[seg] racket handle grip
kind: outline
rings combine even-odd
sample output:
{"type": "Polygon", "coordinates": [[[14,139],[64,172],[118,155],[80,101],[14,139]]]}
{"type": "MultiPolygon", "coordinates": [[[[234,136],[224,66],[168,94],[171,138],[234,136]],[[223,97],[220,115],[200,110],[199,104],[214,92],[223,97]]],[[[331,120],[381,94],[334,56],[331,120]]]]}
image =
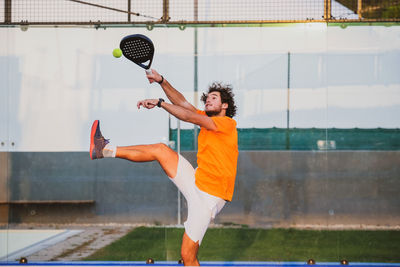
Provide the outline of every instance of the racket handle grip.
{"type": "Polygon", "coordinates": [[[146,74],[152,74],[152,73],[151,69],[145,69],[146,74]]]}

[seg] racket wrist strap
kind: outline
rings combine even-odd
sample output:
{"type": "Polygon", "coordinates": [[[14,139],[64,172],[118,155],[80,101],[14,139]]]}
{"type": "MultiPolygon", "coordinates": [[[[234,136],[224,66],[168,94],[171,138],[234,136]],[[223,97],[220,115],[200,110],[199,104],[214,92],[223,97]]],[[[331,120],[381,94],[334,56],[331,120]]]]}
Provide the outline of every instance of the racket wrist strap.
{"type": "Polygon", "coordinates": [[[163,83],[164,79],[164,78],[161,74],[161,79],[162,77],[161,81],[157,82],[161,85],[163,83]]]}
{"type": "Polygon", "coordinates": [[[161,106],[162,102],[166,102],[165,101],[163,98],[159,98],[159,100],[157,104],[157,107],[161,108],[161,106]]]}

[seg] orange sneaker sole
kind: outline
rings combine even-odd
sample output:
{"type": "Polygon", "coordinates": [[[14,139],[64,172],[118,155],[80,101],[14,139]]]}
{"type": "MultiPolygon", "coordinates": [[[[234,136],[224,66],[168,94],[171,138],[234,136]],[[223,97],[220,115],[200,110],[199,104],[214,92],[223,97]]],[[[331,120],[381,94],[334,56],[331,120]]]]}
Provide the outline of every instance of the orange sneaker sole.
{"type": "Polygon", "coordinates": [[[93,159],[93,151],[95,147],[94,142],[94,136],[96,132],[97,127],[99,123],[99,120],[95,120],[92,125],[90,139],[90,157],[92,161],[93,159]]]}

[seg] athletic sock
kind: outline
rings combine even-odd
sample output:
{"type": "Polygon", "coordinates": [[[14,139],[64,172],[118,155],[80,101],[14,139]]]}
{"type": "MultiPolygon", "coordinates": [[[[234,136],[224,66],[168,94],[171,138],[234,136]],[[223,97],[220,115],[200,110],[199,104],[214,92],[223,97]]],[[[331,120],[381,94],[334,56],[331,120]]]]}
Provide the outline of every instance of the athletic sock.
{"type": "Polygon", "coordinates": [[[116,153],[116,146],[109,144],[107,144],[103,149],[103,156],[106,157],[114,157],[115,159],[116,153]]]}

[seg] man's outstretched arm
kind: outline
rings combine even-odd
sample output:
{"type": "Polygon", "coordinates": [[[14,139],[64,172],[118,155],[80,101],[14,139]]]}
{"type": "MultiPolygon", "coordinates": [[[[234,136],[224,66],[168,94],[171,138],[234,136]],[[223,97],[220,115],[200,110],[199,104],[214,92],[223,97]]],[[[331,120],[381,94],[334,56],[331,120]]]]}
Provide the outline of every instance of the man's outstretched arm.
{"type": "Polygon", "coordinates": [[[178,91],[164,78],[156,71],[153,68],[151,74],[146,74],[149,81],[151,83],[155,82],[160,83],[161,86],[169,100],[175,105],[177,105],[184,108],[192,111],[196,111],[196,109],[192,104],[188,102],[182,94],[178,91]]]}
{"type": "MultiPolygon", "coordinates": [[[[182,107],[177,105],[171,104],[162,101],[160,106],[172,115],[181,120],[192,123],[205,128],[209,130],[217,130],[217,127],[214,122],[210,117],[196,113],[197,112],[182,107]]],[[[139,108],[142,106],[148,109],[152,109],[152,108],[156,107],[159,101],[158,99],[148,99],[137,102],[137,107],[139,108]]]]}

